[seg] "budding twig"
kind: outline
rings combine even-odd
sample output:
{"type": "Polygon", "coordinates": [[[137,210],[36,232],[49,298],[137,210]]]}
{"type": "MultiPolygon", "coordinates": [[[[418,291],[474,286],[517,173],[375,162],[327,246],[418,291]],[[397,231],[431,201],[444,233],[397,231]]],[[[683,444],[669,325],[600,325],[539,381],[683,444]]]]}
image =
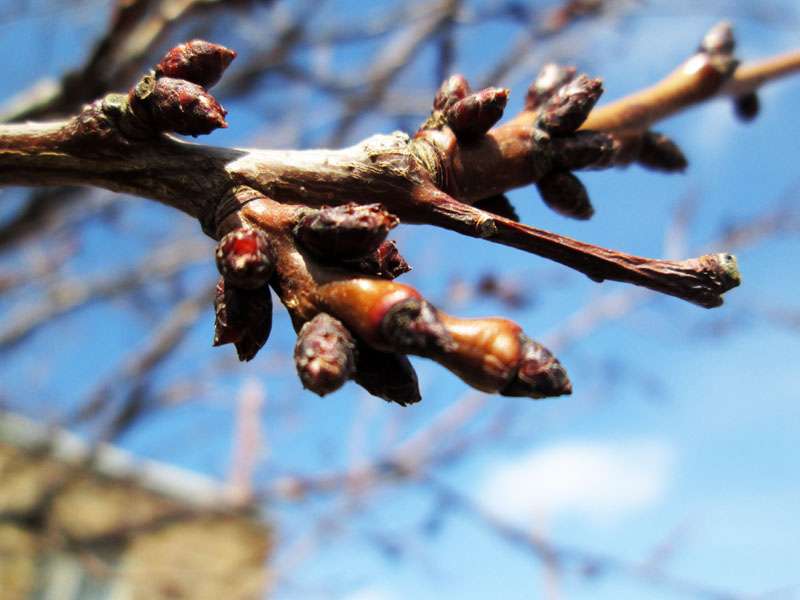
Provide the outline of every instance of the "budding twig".
{"type": "Polygon", "coordinates": [[[433,224],[470,236],[484,239],[523,250],[558,262],[585,274],[595,281],[611,280],[630,283],[683,299],[707,308],[722,305],[722,294],[739,285],[740,279],[734,256],[726,254],[716,254],[678,262],[644,258],[584,243],[556,234],[521,224],[503,217],[484,212],[474,207],[454,200],[434,187],[430,186],[417,191],[417,198],[426,203],[433,224]]]}
{"type": "Polygon", "coordinates": [[[199,219],[204,231],[218,240],[217,259],[223,277],[217,290],[215,344],[234,343],[242,360],[251,360],[268,338],[271,325],[270,285],[285,304],[298,332],[296,363],[304,385],[322,396],[352,378],[372,394],[403,405],[419,401],[418,380],[406,356],[411,353],[440,362],[474,387],[488,392],[537,398],[570,393],[571,385],[558,361],[511,322],[501,319],[462,320],[438,311],[413,288],[391,281],[409,268],[386,234],[400,222],[434,225],[552,259],[594,279],[627,282],[708,307],[721,305],[723,293],[740,283],[735,260],[728,254],[714,254],[678,262],[648,259],[598,247],[518,223],[504,192],[536,182],[545,201],[559,212],[586,219],[593,211],[585,189],[571,170],[607,167],[635,160],[661,170],[680,170],[687,162],[673,141],[648,130],[652,122],[718,93],[733,93],[743,115],[753,115],[758,100],[749,96],[759,83],[800,68],[797,53],[734,71],[733,37],[724,25],[707,34],[698,53],[658,85],[603,109],[593,109],[602,84],[568,68],[546,67],[531,87],[522,112],[505,125],[495,126],[506,104],[507,90],[488,88],[473,94],[463,77],[453,76],[441,86],[428,119],[413,140],[401,133],[373,137],[344,150],[295,152],[225,149],[182,143],[164,133],[202,134],[225,125],[225,112],[208,92],[235,53],[198,40],[175,48],[126,95],[110,95],[61,123],[0,126],[0,182],[25,184],[82,183],[154,198],[199,219]]]}

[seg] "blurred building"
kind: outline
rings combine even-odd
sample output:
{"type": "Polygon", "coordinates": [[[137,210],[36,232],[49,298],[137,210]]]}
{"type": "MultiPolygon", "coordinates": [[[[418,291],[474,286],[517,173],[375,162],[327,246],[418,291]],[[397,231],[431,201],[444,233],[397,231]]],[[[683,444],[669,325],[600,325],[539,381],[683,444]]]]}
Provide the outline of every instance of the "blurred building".
{"type": "Polygon", "coordinates": [[[4,600],[153,600],[170,599],[247,600],[265,597],[269,581],[266,565],[271,546],[270,529],[250,508],[235,505],[227,487],[204,476],[164,464],[137,459],[122,450],[106,445],[91,448],[73,434],[50,428],[18,416],[0,413],[0,597],[4,600]]]}

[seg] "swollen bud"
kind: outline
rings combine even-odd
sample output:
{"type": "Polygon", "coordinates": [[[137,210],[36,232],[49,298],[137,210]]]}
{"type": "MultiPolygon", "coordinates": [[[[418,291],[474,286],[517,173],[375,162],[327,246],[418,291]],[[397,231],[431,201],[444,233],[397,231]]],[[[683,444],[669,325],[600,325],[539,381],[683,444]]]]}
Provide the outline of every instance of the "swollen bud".
{"type": "Polygon", "coordinates": [[[467,97],[471,91],[466,79],[460,75],[454,75],[443,82],[436,94],[433,105],[434,111],[441,111],[445,110],[457,102],[467,97]]]}
{"type": "Polygon", "coordinates": [[[720,22],[711,28],[704,36],[699,49],[702,52],[712,55],[724,54],[728,55],[732,54],[735,46],[735,42],[732,25],[728,22],[720,22]]]}
{"type": "Polygon", "coordinates": [[[185,80],[168,77],[163,77],[156,80],[149,101],[153,121],[157,128],[163,131],[172,131],[179,134],[196,136],[210,133],[214,129],[227,127],[224,117],[227,113],[203,87],[185,80]]]}
{"type": "Polygon", "coordinates": [[[299,377],[304,387],[321,396],[335,391],[352,377],[355,366],[355,340],[342,323],[326,313],[320,313],[300,328],[294,351],[294,357],[299,377]]]}
{"type": "Polygon", "coordinates": [[[223,73],[237,55],[236,52],[222,46],[199,40],[194,40],[175,47],[167,53],[157,65],[155,70],[157,78],[166,77],[184,79],[208,89],[219,81],[223,73]]]}
{"type": "Polygon", "coordinates": [[[305,209],[299,212],[293,232],[296,239],[302,243],[304,247],[323,260],[350,260],[362,258],[377,250],[386,237],[389,231],[399,223],[399,219],[387,211],[379,204],[360,205],[352,203],[346,205],[321,209],[305,209]]]}
{"type": "Polygon", "coordinates": [[[419,402],[421,398],[416,372],[407,357],[401,354],[376,350],[363,342],[359,342],[357,347],[356,370],[354,376],[354,381],[368,392],[389,402],[393,402],[403,406],[419,402]]]}
{"type": "Polygon", "coordinates": [[[756,117],[759,111],[760,107],[758,96],[754,93],[750,93],[734,98],[734,110],[736,115],[740,120],[745,122],[750,121],[756,117]]]}
{"type": "Polygon", "coordinates": [[[347,266],[358,272],[375,276],[384,279],[391,280],[411,270],[411,268],[405,260],[399,253],[395,241],[389,240],[384,240],[375,251],[360,259],[351,262],[347,266]]]}
{"type": "Polygon", "coordinates": [[[671,139],[664,135],[653,132],[646,132],[642,138],[642,142],[637,159],[640,164],[651,169],[669,172],[682,171],[688,166],[688,162],[681,150],[671,139]]]}
{"type": "Polygon", "coordinates": [[[552,165],[554,170],[570,170],[596,168],[601,168],[611,165],[619,153],[620,145],[611,134],[599,131],[581,130],[571,135],[551,138],[550,148],[552,165]]]}
{"type": "Polygon", "coordinates": [[[536,184],[542,198],[549,207],[560,214],[577,219],[586,220],[592,217],[594,213],[586,188],[577,177],[568,171],[552,171],[540,179],[536,184]]]}
{"type": "Polygon", "coordinates": [[[589,79],[587,75],[583,74],[564,85],[542,106],[535,125],[552,135],[566,135],[578,129],[586,119],[603,91],[601,79],[589,79]]]}
{"type": "Polygon", "coordinates": [[[552,96],[561,87],[574,79],[576,71],[576,67],[562,67],[554,63],[546,64],[529,88],[525,101],[525,110],[534,110],[538,108],[552,96]]]}
{"type": "MultiPolygon", "coordinates": [[[[244,324],[236,322],[228,316],[228,299],[226,293],[225,279],[221,277],[216,287],[214,299],[215,317],[215,333],[213,347],[236,342],[240,340],[244,334],[244,324]]],[[[236,302],[234,298],[231,299],[236,302]]]]}
{"type": "Polygon", "coordinates": [[[490,87],[468,96],[456,102],[445,111],[445,120],[458,138],[468,139],[478,137],[484,134],[500,120],[508,100],[509,90],[490,87]]]}
{"type": "Polygon", "coordinates": [[[258,288],[266,284],[274,272],[274,265],[271,248],[267,237],[262,231],[252,228],[242,228],[226,234],[217,244],[215,256],[217,266],[222,276],[229,282],[239,287],[250,289],[258,288]]]}
{"type": "Polygon", "coordinates": [[[250,290],[231,285],[222,277],[217,286],[214,300],[215,314],[215,331],[214,346],[231,343],[235,344],[240,361],[250,361],[266,342],[271,331],[272,319],[272,302],[268,286],[250,290]]]}
{"type": "Polygon", "coordinates": [[[522,351],[518,370],[514,378],[505,389],[500,391],[501,395],[519,397],[527,397],[537,399],[572,394],[572,387],[565,370],[558,360],[544,347],[521,333],[522,351]]]}

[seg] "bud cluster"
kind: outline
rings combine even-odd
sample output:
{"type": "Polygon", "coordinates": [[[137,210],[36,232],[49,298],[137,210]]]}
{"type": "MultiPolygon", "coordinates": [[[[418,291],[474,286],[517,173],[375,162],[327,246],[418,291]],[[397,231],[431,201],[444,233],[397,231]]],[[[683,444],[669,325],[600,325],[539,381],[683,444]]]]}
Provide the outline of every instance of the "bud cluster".
{"type": "Polygon", "coordinates": [[[207,90],[218,81],[236,55],[233,51],[218,45],[199,40],[195,40],[178,46],[169,51],[156,67],[155,76],[147,75],[129,92],[128,99],[133,113],[157,132],[168,131],[196,137],[227,126],[224,118],[227,113],[207,90]]]}
{"type": "Polygon", "coordinates": [[[431,115],[419,131],[449,127],[460,141],[471,141],[479,138],[491,129],[501,118],[507,103],[509,90],[490,87],[474,93],[463,76],[453,75],[442,83],[435,96],[431,115]]]}
{"type": "Polygon", "coordinates": [[[490,393],[504,393],[539,398],[570,393],[571,389],[564,369],[551,354],[527,338],[516,324],[505,319],[460,319],[439,311],[410,286],[380,280],[363,278],[340,281],[326,285],[323,290],[326,311],[337,316],[360,339],[354,379],[372,393],[395,401],[398,396],[408,403],[417,382],[409,377],[404,361],[399,365],[394,353],[419,355],[437,361],[475,388],[490,393]],[[385,383],[375,374],[379,372],[386,378],[386,365],[371,359],[379,351],[398,371],[398,375],[385,383]],[[391,392],[386,390],[392,380],[391,392]]]}

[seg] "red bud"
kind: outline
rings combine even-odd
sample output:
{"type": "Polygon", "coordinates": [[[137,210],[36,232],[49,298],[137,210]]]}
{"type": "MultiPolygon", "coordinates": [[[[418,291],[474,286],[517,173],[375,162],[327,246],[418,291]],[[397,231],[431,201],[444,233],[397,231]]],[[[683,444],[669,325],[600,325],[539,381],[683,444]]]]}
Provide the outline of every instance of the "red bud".
{"type": "Polygon", "coordinates": [[[327,314],[321,313],[303,325],[299,332],[294,354],[297,370],[304,387],[321,396],[337,390],[352,376],[355,365],[355,342],[352,336],[341,322],[327,314]]]}
{"type": "Polygon", "coordinates": [[[500,120],[508,100],[509,90],[489,87],[458,101],[448,108],[445,114],[446,121],[457,137],[466,139],[478,137],[484,134],[500,120]]]}
{"type": "Polygon", "coordinates": [[[220,272],[226,280],[235,285],[243,288],[252,289],[260,287],[266,284],[274,271],[274,265],[269,241],[262,231],[251,228],[242,228],[229,233],[222,238],[217,245],[215,254],[217,266],[220,272]]]}
{"type": "Polygon", "coordinates": [[[584,74],[574,79],[560,88],[542,107],[536,123],[537,127],[544,130],[552,135],[565,135],[575,131],[586,119],[603,91],[601,79],[590,79],[584,74]]]}
{"type": "Polygon", "coordinates": [[[389,231],[399,223],[399,219],[387,211],[379,204],[360,205],[352,203],[345,205],[317,210],[313,209],[301,211],[294,229],[294,235],[304,246],[318,257],[325,260],[349,260],[361,258],[375,251],[385,239],[389,231]]]}
{"type": "Polygon", "coordinates": [[[222,46],[199,40],[195,40],[178,46],[168,52],[157,65],[155,71],[158,78],[167,77],[183,79],[202,86],[207,89],[217,83],[225,70],[236,56],[236,52],[222,46]]]}
{"type": "Polygon", "coordinates": [[[518,370],[513,380],[500,393],[505,396],[526,397],[537,399],[572,394],[572,387],[565,370],[558,360],[544,347],[523,334],[520,336],[522,343],[522,353],[518,370]]]}
{"type": "Polygon", "coordinates": [[[433,105],[434,111],[442,111],[447,109],[458,101],[467,97],[471,91],[466,79],[460,75],[454,75],[443,82],[436,94],[433,105]]]}
{"type": "Polygon", "coordinates": [[[525,103],[525,109],[530,110],[534,110],[540,106],[552,96],[561,87],[570,81],[575,77],[576,70],[575,67],[562,67],[554,63],[550,63],[544,67],[530,87],[526,96],[525,103]]]}
{"type": "Polygon", "coordinates": [[[184,135],[196,136],[209,133],[215,129],[228,127],[224,117],[227,113],[203,87],[185,80],[163,77],[156,81],[149,99],[154,123],[160,130],[171,131],[184,135]]]}
{"type": "Polygon", "coordinates": [[[361,259],[352,262],[347,266],[361,273],[373,275],[385,279],[391,280],[411,270],[411,268],[400,254],[394,241],[388,240],[384,240],[375,251],[361,259]]]}

